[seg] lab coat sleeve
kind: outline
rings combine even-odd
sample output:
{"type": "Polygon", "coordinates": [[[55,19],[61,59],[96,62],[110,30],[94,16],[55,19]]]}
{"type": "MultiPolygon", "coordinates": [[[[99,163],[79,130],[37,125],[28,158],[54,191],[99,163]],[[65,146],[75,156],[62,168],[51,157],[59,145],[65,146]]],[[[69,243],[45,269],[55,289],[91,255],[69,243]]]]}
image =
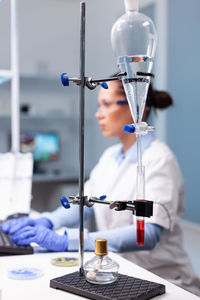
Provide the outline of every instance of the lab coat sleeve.
{"type": "MultiPolygon", "coordinates": [[[[145,244],[141,247],[136,245],[136,230],[135,225],[132,225],[111,230],[108,231],[90,232],[87,230],[84,231],[84,251],[94,251],[95,245],[95,238],[106,238],[108,241],[108,250],[114,252],[136,251],[141,250],[151,250],[155,247],[159,240],[162,232],[162,227],[154,224],[148,223],[145,227],[145,244]]],[[[67,229],[68,237],[68,251],[77,251],[78,249],[79,232],[78,229],[67,229]]]]}
{"type": "Polygon", "coordinates": [[[183,211],[184,201],[184,184],[182,176],[177,162],[175,157],[170,153],[159,156],[149,164],[146,170],[146,189],[145,193],[146,199],[154,202],[153,207],[153,216],[147,220],[147,221],[161,226],[169,230],[173,229],[174,225],[177,221],[177,218],[180,218],[183,211]]]}
{"type": "MultiPolygon", "coordinates": [[[[64,226],[67,227],[72,227],[78,224],[79,222],[79,205],[72,204],[69,209],[65,209],[61,206],[52,212],[45,212],[41,214],[42,217],[46,217],[47,218],[51,221],[53,225],[53,229],[55,230],[59,228],[64,226]]],[[[92,187],[92,180],[90,179],[85,183],[84,188],[85,195],[90,196],[92,187]]],[[[85,220],[89,218],[93,213],[93,208],[88,208],[86,205],[84,208],[84,216],[85,220]]]]}
{"type": "MultiPolygon", "coordinates": [[[[55,230],[59,228],[64,226],[67,227],[72,227],[78,224],[79,222],[79,205],[71,205],[70,209],[65,209],[61,206],[52,212],[45,212],[41,214],[42,217],[46,217],[47,218],[51,221],[53,225],[53,229],[55,230]]],[[[94,186],[93,182],[95,179],[95,175],[98,169],[98,163],[91,172],[89,180],[86,181],[84,185],[84,195],[88,196],[89,197],[96,195],[95,194],[93,190],[93,186],[94,186]]],[[[84,216],[85,220],[89,218],[94,212],[92,207],[90,208],[89,209],[86,205],[84,208],[84,216]]]]}
{"type": "MultiPolygon", "coordinates": [[[[71,204],[70,209],[65,209],[61,206],[52,212],[45,212],[41,214],[41,217],[45,217],[49,219],[52,223],[53,225],[53,229],[55,230],[59,228],[64,226],[67,227],[72,227],[78,224],[79,222],[79,205],[72,205],[71,204]]],[[[93,178],[95,177],[90,175],[90,179],[85,183],[84,188],[84,194],[89,197],[93,194],[92,188],[93,186],[93,178]]],[[[84,218],[87,219],[93,214],[93,208],[88,208],[86,205],[84,208],[84,218]]],[[[91,173],[91,174],[95,173],[95,167],[91,173]]]]}
{"type": "MultiPolygon", "coordinates": [[[[53,229],[55,230],[59,228],[64,226],[67,227],[72,227],[78,224],[79,222],[79,205],[70,205],[72,206],[68,209],[65,209],[61,206],[52,212],[45,212],[41,214],[41,217],[45,217],[49,219],[52,223],[53,225],[53,229]]],[[[85,206],[84,209],[84,218],[86,219],[90,217],[93,213],[93,208],[89,208],[85,206]]]]}

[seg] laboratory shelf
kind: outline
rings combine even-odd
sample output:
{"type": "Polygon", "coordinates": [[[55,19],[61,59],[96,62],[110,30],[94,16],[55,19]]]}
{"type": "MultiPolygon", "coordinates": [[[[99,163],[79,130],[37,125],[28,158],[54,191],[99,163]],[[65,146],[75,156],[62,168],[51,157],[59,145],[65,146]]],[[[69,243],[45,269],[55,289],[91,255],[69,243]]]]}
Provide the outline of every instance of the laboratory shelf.
{"type": "Polygon", "coordinates": [[[55,171],[51,173],[35,174],[33,174],[33,181],[34,183],[49,182],[65,182],[70,184],[77,183],[78,183],[78,173],[66,172],[55,172],[55,171]]]}

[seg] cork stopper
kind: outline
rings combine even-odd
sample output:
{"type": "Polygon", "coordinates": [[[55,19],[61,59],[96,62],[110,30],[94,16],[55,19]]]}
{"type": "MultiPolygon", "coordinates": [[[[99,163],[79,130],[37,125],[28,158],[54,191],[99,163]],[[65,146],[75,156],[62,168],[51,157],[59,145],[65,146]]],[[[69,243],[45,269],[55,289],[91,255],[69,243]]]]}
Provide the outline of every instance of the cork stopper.
{"type": "Polygon", "coordinates": [[[95,242],[95,254],[99,256],[103,256],[108,254],[107,245],[107,240],[105,239],[96,239],[95,242]]]}

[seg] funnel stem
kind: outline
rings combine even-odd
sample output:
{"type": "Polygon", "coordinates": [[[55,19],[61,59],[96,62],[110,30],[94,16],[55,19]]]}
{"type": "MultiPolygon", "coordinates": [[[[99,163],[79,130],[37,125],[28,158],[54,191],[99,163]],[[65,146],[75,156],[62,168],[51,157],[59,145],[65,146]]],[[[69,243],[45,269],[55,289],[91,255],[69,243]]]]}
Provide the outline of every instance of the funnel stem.
{"type": "MultiPolygon", "coordinates": [[[[144,200],[145,198],[145,168],[146,167],[142,166],[142,160],[141,141],[141,135],[139,134],[136,135],[137,149],[138,160],[137,173],[137,187],[136,193],[137,191],[137,200],[144,200]]],[[[141,246],[144,244],[144,217],[139,216],[138,218],[138,215],[136,221],[137,227],[136,225],[137,233],[137,243],[140,247],[141,246]]]]}

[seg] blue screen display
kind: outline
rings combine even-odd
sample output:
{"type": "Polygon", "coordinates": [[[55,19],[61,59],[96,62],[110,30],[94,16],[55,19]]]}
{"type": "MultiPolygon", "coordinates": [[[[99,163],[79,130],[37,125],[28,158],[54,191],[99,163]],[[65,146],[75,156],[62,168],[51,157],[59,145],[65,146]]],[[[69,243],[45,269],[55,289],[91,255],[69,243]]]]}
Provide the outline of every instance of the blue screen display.
{"type": "Polygon", "coordinates": [[[21,152],[31,152],[33,153],[34,161],[38,162],[43,161],[49,161],[57,159],[59,154],[59,138],[57,133],[23,133],[20,137],[20,148],[21,152]]]}

